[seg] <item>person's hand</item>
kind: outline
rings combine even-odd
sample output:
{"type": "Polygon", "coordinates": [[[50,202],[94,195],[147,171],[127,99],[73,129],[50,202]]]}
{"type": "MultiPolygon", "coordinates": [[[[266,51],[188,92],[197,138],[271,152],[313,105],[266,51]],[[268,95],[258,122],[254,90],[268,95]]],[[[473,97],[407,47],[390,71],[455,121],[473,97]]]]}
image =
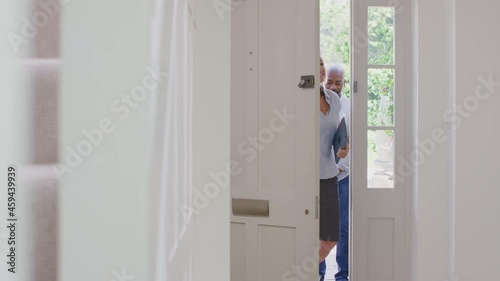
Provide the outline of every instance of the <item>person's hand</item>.
{"type": "Polygon", "coordinates": [[[349,145],[348,142],[344,148],[340,148],[337,153],[337,155],[339,158],[343,158],[347,157],[347,155],[349,151],[349,145]]]}

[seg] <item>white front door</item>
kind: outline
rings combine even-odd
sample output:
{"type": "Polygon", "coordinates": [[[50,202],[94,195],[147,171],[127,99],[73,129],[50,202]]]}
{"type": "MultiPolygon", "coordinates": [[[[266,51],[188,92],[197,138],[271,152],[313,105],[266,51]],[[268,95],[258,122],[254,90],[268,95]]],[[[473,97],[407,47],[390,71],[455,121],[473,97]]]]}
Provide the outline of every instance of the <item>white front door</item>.
{"type": "Polygon", "coordinates": [[[353,0],[352,49],[353,66],[352,79],[353,83],[352,104],[352,131],[351,186],[352,190],[351,221],[351,279],[356,281],[373,280],[392,280],[405,281],[410,280],[411,226],[410,222],[412,177],[410,150],[411,122],[411,74],[409,66],[411,58],[411,45],[410,40],[411,24],[410,0],[353,0]]]}
{"type": "Polygon", "coordinates": [[[232,210],[231,223],[231,280],[261,281],[276,280],[318,280],[318,220],[317,201],[319,181],[319,125],[318,121],[319,95],[319,8],[317,0],[246,0],[232,2],[231,155],[235,169],[231,179],[232,210]],[[298,87],[301,75],[315,75],[316,82],[313,88],[303,89],[298,87]]]}

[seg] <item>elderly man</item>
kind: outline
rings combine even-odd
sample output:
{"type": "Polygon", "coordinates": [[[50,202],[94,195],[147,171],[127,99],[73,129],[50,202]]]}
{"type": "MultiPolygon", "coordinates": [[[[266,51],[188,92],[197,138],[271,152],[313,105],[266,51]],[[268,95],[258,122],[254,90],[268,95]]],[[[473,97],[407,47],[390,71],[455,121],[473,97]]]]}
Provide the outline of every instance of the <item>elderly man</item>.
{"type": "MultiPolygon", "coordinates": [[[[348,157],[341,159],[338,164],[339,170],[340,172],[338,176],[340,228],[340,234],[337,246],[336,260],[339,268],[339,272],[335,276],[336,281],[348,281],[348,248],[349,226],[349,171],[350,165],[349,154],[348,157]]],[[[344,95],[342,91],[345,84],[345,73],[343,67],[337,64],[332,64],[326,71],[327,80],[325,82],[325,88],[332,90],[339,95],[342,107],[340,114],[340,118],[345,117],[347,125],[349,129],[350,113],[350,100],[344,95]]]]}

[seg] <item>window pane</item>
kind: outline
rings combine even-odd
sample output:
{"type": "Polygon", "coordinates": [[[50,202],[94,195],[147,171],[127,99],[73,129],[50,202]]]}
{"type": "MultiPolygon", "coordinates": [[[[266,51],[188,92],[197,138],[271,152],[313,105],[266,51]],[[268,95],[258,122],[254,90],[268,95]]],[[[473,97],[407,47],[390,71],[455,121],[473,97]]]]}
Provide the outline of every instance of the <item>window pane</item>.
{"type": "Polygon", "coordinates": [[[395,11],[394,7],[368,7],[368,37],[369,41],[368,52],[368,63],[372,65],[394,65],[394,27],[395,11]]]}
{"type": "Polygon", "coordinates": [[[394,69],[368,69],[368,126],[394,126],[394,69]]]}
{"type": "Polygon", "coordinates": [[[367,154],[368,158],[367,169],[367,177],[368,188],[394,188],[394,130],[370,130],[368,133],[368,150],[367,154]]]}

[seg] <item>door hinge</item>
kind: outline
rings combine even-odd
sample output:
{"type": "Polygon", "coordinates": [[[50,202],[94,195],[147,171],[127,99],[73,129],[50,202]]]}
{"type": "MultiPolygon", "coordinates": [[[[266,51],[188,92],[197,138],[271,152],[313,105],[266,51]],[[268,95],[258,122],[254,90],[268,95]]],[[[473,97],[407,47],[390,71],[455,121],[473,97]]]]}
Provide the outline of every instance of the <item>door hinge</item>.
{"type": "Polygon", "coordinates": [[[316,196],[315,201],[315,218],[318,219],[319,219],[319,198],[320,197],[316,196]]]}
{"type": "Polygon", "coordinates": [[[357,93],[358,83],[359,82],[355,81],[353,83],[353,93],[357,93]]]}

